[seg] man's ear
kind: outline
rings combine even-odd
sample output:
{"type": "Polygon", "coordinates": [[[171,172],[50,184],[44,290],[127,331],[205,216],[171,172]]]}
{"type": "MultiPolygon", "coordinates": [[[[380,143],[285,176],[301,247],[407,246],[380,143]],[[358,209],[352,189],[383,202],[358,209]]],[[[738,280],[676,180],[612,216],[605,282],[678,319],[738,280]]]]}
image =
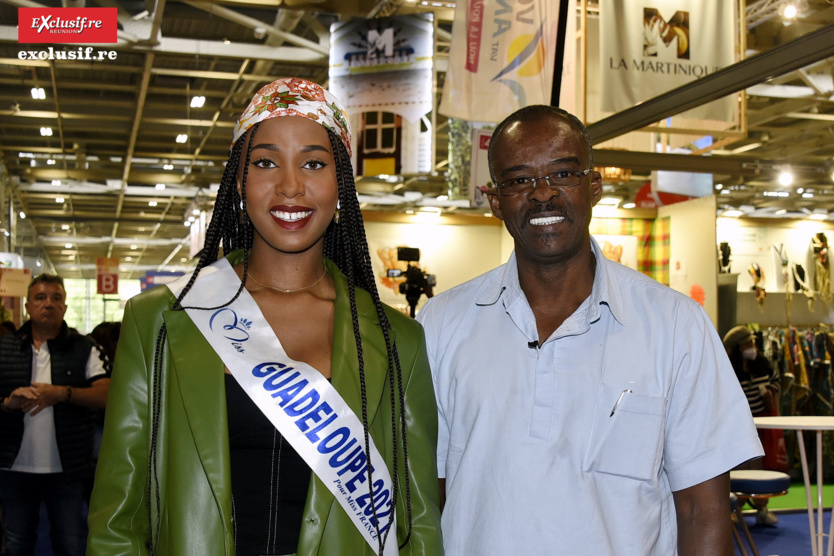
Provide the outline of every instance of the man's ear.
{"type": "Polygon", "coordinates": [[[601,200],[603,192],[601,174],[596,171],[591,171],[591,180],[592,206],[596,206],[597,203],[601,200]]]}
{"type": "Polygon", "coordinates": [[[500,207],[500,202],[499,197],[500,193],[497,187],[492,187],[486,191],[487,196],[490,207],[492,212],[495,217],[502,221],[503,221],[503,214],[500,207]]]}

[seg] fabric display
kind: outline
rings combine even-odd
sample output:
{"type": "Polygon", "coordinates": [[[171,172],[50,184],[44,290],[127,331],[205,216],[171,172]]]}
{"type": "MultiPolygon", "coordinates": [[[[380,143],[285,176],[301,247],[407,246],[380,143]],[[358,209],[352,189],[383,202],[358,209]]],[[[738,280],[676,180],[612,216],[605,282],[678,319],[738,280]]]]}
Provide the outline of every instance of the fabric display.
{"type": "MultiPolygon", "coordinates": [[[[779,414],[787,416],[834,416],[834,390],[832,384],[831,354],[834,349],[834,332],[824,324],[818,327],[804,329],[790,328],[769,328],[756,334],[761,337],[763,354],[780,376],[780,388],[779,414]]],[[[823,433],[824,469],[825,480],[834,479],[834,431],[823,433]]],[[[800,460],[795,431],[785,431],[784,435],[789,467],[798,469],[800,460]]],[[[816,442],[805,440],[808,461],[815,461],[816,442]]]]}

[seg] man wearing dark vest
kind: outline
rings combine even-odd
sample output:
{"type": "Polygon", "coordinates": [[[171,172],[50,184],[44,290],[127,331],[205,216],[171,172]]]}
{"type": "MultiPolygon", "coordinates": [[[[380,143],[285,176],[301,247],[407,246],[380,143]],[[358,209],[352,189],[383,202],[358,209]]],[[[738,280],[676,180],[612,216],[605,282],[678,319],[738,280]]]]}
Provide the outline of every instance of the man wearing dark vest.
{"type": "Polygon", "coordinates": [[[50,524],[50,535],[54,554],[83,555],[86,542],[86,527],[83,510],[85,487],[84,481],[93,474],[92,445],[94,426],[94,410],[104,408],[109,384],[107,373],[109,363],[94,341],[69,329],[63,318],[66,311],[66,294],[61,277],[42,273],[30,282],[25,306],[30,318],[19,330],[0,338],[0,506],[7,545],[7,556],[31,555],[34,549],[40,504],[45,502],[50,524]]]}

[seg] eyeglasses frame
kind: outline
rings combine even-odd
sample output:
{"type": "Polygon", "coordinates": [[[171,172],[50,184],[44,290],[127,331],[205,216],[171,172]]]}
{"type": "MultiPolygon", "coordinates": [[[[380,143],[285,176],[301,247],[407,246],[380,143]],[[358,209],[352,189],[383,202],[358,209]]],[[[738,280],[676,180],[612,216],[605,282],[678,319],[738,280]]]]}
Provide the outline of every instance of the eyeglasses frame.
{"type": "Polygon", "coordinates": [[[570,189],[578,186],[582,184],[582,179],[593,171],[593,167],[580,171],[570,171],[572,174],[579,178],[579,182],[574,185],[552,185],[550,181],[550,175],[559,172],[567,171],[565,170],[555,171],[543,176],[536,177],[520,176],[516,178],[511,178],[494,186],[505,196],[514,196],[534,190],[535,190],[538,180],[544,179],[551,190],[556,189],[570,189]],[[532,180],[532,186],[511,194],[505,192],[504,187],[508,182],[521,178],[532,180]]]}

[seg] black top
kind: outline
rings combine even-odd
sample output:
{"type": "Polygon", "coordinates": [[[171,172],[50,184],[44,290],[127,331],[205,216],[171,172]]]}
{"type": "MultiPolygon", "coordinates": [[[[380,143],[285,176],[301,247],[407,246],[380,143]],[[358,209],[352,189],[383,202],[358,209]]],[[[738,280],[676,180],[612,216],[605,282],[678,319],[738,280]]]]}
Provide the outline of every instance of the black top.
{"type": "Polygon", "coordinates": [[[256,556],[270,554],[290,554],[296,552],[311,473],[311,469],[261,412],[231,375],[225,374],[235,532],[236,556],[256,556]]]}

